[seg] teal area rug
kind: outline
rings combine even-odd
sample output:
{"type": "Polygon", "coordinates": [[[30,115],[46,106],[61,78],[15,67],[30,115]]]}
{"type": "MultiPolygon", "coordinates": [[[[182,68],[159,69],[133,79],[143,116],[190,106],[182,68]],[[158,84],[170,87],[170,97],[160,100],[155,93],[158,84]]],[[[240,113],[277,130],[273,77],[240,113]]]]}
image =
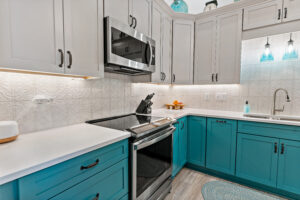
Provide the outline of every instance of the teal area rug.
{"type": "Polygon", "coordinates": [[[275,198],[263,193],[236,185],[234,184],[221,181],[213,181],[205,184],[202,189],[202,193],[204,200],[280,200],[279,198],[275,198]]]}

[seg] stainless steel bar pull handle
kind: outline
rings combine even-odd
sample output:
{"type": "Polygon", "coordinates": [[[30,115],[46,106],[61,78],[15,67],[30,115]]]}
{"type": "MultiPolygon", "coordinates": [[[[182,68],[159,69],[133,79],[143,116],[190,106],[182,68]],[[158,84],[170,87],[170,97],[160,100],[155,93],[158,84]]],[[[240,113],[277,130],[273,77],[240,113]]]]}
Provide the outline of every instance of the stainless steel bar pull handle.
{"type": "Polygon", "coordinates": [[[59,65],[57,66],[62,67],[63,67],[64,61],[64,54],[62,50],[63,49],[58,49],[58,51],[60,54],[60,59],[61,61],[59,65]]]}
{"type": "Polygon", "coordinates": [[[176,80],[176,76],[177,75],[173,74],[173,82],[177,81],[176,80]]]}
{"type": "Polygon", "coordinates": [[[281,9],[278,9],[278,20],[282,19],[281,18],[281,9]]]}
{"type": "Polygon", "coordinates": [[[212,82],[214,82],[214,74],[212,74],[212,82]]]}
{"type": "Polygon", "coordinates": [[[285,11],[284,18],[287,18],[288,10],[287,8],[284,8],[285,11]]]}
{"type": "Polygon", "coordinates": [[[67,51],[67,53],[69,56],[69,65],[66,67],[70,69],[73,63],[72,53],[69,51],[67,51]]]}
{"type": "Polygon", "coordinates": [[[134,20],[132,15],[129,16],[129,17],[131,20],[130,27],[132,27],[134,23],[134,20]]]}

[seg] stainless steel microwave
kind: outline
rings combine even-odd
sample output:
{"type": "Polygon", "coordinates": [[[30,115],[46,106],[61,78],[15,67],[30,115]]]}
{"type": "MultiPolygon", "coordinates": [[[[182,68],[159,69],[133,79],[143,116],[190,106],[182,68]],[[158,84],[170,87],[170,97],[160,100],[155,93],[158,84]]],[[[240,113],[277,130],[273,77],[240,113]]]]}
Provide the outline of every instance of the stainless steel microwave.
{"type": "Polygon", "coordinates": [[[132,75],[136,75],[149,74],[155,72],[155,65],[156,61],[155,56],[155,41],[150,38],[127,25],[111,17],[107,17],[104,19],[105,33],[105,71],[110,72],[132,75]]]}

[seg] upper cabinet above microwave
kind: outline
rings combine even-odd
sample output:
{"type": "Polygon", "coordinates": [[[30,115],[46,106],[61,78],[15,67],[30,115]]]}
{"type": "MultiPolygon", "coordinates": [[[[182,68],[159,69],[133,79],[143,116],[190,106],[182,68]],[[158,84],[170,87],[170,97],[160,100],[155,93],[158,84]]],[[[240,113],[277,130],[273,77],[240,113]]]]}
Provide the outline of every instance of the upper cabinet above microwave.
{"type": "Polygon", "coordinates": [[[247,30],[276,24],[284,22],[287,22],[300,19],[300,1],[298,0],[274,0],[270,1],[265,2],[267,3],[258,4],[244,8],[244,21],[243,30],[247,30]]]}
{"type": "Polygon", "coordinates": [[[98,24],[98,17],[102,18],[103,5],[97,0],[20,0],[0,0],[0,68],[15,69],[20,70],[73,75],[85,77],[99,77],[104,73],[99,69],[103,69],[103,53],[99,46],[103,46],[102,35],[102,19],[98,24]]]}
{"type": "Polygon", "coordinates": [[[133,28],[137,29],[140,32],[147,35],[147,36],[151,36],[151,14],[152,0],[104,0],[104,15],[112,17],[122,22],[127,24],[133,28]]]}

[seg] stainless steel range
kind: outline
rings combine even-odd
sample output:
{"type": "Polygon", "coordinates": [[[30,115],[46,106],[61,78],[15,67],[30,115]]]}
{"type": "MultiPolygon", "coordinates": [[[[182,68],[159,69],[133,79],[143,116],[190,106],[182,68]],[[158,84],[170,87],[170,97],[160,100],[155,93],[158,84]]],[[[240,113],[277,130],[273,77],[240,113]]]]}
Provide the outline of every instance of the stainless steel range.
{"type": "Polygon", "coordinates": [[[131,132],[132,136],[130,140],[131,156],[131,200],[144,200],[148,199],[153,200],[164,199],[171,189],[171,179],[173,155],[173,133],[176,128],[172,125],[176,120],[169,118],[163,118],[146,115],[136,114],[129,114],[120,116],[96,120],[88,121],[87,123],[110,128],[127,131],[131,132]]]}

